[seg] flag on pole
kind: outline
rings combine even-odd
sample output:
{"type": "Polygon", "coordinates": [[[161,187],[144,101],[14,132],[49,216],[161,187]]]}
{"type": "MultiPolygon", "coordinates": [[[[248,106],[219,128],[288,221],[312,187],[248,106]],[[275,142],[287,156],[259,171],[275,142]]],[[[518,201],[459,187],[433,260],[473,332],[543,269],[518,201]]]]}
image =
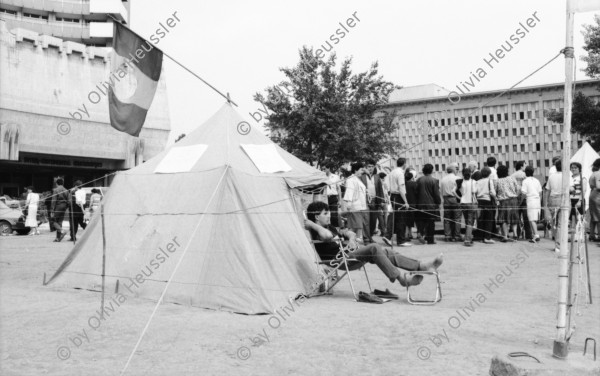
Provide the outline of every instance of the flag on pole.
{"type": "Polygon", "coordinates": [[[148,42],[134,33],[126,27],[114,21],[113,42],[113,52],[111,62],[111,84],[109,88],[109,111],[111,126],[116,129],[134,136],[138,136],[145,121],[146,116],[154,97],[157,88],[162,66],[163,53],[148,42]]]}
{"type": "Polygon", "coordinates": [[[580,13],[600,10],[600,0],[567,0],[568,7],[570,13],[580,13]]]}

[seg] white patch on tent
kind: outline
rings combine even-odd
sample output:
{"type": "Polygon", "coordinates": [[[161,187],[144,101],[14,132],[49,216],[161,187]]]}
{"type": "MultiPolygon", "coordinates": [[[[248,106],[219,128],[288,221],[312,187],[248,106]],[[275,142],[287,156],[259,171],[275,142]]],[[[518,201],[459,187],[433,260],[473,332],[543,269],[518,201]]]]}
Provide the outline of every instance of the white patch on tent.
{"type": "Polygon", "coordinates": [[[156,168],[155,167],[154,173],[172,173],[187,172],[191,170],[207,149],[209,145],[201,144],[196,145],[176,147],[171,148],[156,168]]]}
{"type": "Polygon", "coordinates": [[[261,173],[267,173],[286,172],[292,169],[276,150],[275,145],[271,143],[272,144],[262,144],[258,145],[254,144],[240,144],[240,145],[261,173]]]}

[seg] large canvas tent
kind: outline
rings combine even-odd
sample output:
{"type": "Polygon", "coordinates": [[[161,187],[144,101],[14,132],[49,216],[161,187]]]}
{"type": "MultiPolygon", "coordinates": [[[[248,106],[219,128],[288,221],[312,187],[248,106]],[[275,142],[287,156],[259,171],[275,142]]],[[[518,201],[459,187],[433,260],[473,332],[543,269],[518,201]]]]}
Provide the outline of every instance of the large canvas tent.
{"type": "Polygon", "coordinates": [[[105,283],[109,300],[119,280],[119,293],[158,300],[168,280],[173,277],[165,296],[165,301],[213,309],[252,314],[272,312],[290,297],[305,291],[310,282],[316,280],[318,271],[313,250],[303,230],[296,188],[321,186],[327,179],[324,174],[275,145],[257,129],[253,129],[226,103],[214,116],[186,137],[149,161],[133,169],[117,174],[104,203],[104,220],[96,213],[80,240],[48,283],[55,285],[100,291],[102,281],[103,235],[105,239],[105,283]],[[177,271],[173,274],[179,258],[184,257],[177,271]],[[280,172],[260,172],[268,169],[284,170],[280,172]]]}

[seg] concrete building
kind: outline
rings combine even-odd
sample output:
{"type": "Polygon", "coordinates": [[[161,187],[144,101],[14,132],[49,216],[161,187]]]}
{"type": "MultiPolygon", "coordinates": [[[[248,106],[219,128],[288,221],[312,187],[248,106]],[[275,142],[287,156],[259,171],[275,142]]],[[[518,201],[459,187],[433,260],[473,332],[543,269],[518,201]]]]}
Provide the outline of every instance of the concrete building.
{"type": "Polygon", "coordinates": [[[111,46],[113,28],[111,16],[122,22],[129,23],[129,13],[130,5],[128,0],[10,0],[3,0],[0,4],[0,17],[6,21],[6,26],[9,30],[20,28],[40,34],[51,36],[67,41],[82,43],[86,45],[103,46],[111,46]]]}
{"type": "MultiPolygon", "coordinates": [[[[500,96],[504,90],[469,93],[458,96],[434,84],[425,85],[397,90],[390,95],[390,103],[384,108],[397,111],[396,123],[397,129],[395,136],[403,146],[399,154],[407,159],[407,164],[420,170],[424,164],[430,163],[434,166],[436,178],[442,176],[447,164],[455,162],[464,167],[471,160],[478,161],[481,169],[488,156],[494,156],[500,164],[508,165],[512,173],[515,161],[524,160],[535,168],[535,176],[547,177],[552,157],[561,153],[563,146],[561,134],[563,127],[546,119],[544,113],[549,110],[563,110],[563,83],[517,88],[500,96]]],[[[575,92],[580,91],[596,100],[600,99],[600,94],[597,89],[600,85],[599,79],[576,82],[575,92]]],[[[572,149],[575,153],[584,141],[578,134],[572,134],[572,149]]]]}
{"type": "Polygon", "coordinates": [[[169,112],[163,71],[156,94],[139,138],[117,131],[110,126],[108,110],[107,81],[111,71],[110,56],[112,37],[113,27],[110,15],[123,22],[129,21],[129,2],[116,0],[3,0],[0,4],[0,194],[16,196],[22,193],[24,186],[33,184],[38,192],[51,190],[55,176],[64,176],[67,188],[78,179],[96,186],[107,186],[111,178],[103,178],[106,174],[136,166],[164,150],[170,130],[169,112]]]}

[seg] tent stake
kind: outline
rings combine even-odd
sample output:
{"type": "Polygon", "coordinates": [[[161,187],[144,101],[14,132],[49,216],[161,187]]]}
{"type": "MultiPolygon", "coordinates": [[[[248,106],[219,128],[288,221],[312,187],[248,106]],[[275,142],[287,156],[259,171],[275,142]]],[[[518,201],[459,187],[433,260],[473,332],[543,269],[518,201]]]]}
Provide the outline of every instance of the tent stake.
{"type": "Polygon", "coordinates": [[[105,204],[101,203],[101,211],[102,233],[102,249],[103,253],[102,258],[102,273],[101,278],[102,276],[101,297],[101,316],[103,319],[104,309],[103,311],[104,305],[105,282],[105,270],[106,248],[105,228],[104,211],[104,205],[105,204]]]}

